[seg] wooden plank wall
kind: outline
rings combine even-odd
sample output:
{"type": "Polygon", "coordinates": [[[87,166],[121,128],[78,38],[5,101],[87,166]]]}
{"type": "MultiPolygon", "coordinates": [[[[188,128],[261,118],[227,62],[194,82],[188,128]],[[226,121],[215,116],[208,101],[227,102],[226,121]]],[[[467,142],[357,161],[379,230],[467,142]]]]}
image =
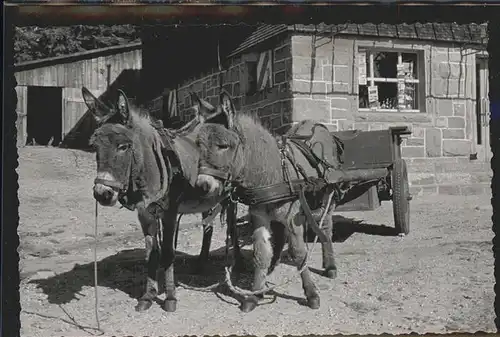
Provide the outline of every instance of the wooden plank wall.
{"type": "Polygon", "coordinates": [[[18,85],[33,86],[48,86],[78,88],[84,86],[92,90],[105,91],[107,84],[107,65],[110,65],[110,81],[113,82],[124,69],[142,69],[142,50],[134,50],[128,52],[79,61],[32,69],[18,72],[15,74],[18,85]]]}
{"type": "Polygon", "coordinates": [[[65,63],[22,71],[15,73],[18,84],[17,88],[18,96],[18,114],[18,146],[24,146],[26,140],[27,90],[27,86],[46,86],[62,88],[62,127],[63,139],[81,121],[87,110],[81,94],[81,89],[84,85],[97,97],[104,93],[108,84],[107,66],[110,65],[110,83],[114,82],[123,71],[129,69],[142,69],[142,50],[139,49],[121,53],[73,62],[65,63]]]}
{"type": "Polygon", "coordinates": [[[63,139],[80,120],[85,114],[87,110],[87,107],[82,97],[81,89],[73,88],[63,88],[63,97],[62,108],[63,112],[62,121],[62,125],[63,139]]]}
{"type": "Polygon", "coordinates": [[[27,86],[16,86],[17,98],[18,100],[16,109],[17,115],[16,125],[17,131],[17,146],[25,146],[27,139],[27,86]]]}

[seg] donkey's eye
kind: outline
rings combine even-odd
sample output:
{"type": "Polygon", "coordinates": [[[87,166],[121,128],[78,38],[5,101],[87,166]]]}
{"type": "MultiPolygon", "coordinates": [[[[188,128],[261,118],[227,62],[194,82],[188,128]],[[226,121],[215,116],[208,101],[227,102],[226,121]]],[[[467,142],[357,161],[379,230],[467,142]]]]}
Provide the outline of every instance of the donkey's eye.
{"type": "Polygon", "coordinates": [[[129,149],[130,148],[130,144],[122,144],[118,145],[118,150],[121,151],[125,151],[129,149]]]}
{"type": "Polygon", "coordinates": [[[217,147],[219,150],[226,150],[230,148],[231,147],[227,144],[218,144],[217,147]]]}

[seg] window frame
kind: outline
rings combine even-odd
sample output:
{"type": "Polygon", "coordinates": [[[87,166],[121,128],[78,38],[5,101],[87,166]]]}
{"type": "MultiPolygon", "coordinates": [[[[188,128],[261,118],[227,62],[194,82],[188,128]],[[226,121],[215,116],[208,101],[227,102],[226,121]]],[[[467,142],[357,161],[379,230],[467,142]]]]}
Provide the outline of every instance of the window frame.
{"type": "Polygon", "coordinates": [[[271,90],[275,87],[274,78],[274,49],[270,48],[267,49],[254,51],[243,55],[243,62],[245,66],[245,70],[246,74],[245,79],[245,92],[246,96],[254,96],[262,92],[271,90]],[[257,71],[260,54],[264,53],[269,52],[270,53],[271,75],[270,79],[271,83],[266,85],[263,89],[259,90],[257,87],[257,78],[258,76],[257,71]],[[251,64],[254,70],[255,68],[255,73],[250,74],[251,64]],[[250,80],[250,76],[254,79],[254,83],[252,86],[250,80]]]}
{"type": "MultiPolygon", "coordinates": [[[[420,113],[425,113],[425,68],[423,50],[414,49],[382,47],[375,47],[366,45],[357,45],[357,55],[358,60],[362,52],[369,55],[369,59],[366,65],[367,70],[366,83],[367,88],[374,85],[377,83],[398,83],[400,79],[396,78],[373,77],[374,71],[374,54],[378,52],[393,53],[397,54],[397,58],[398,62],[395,64],[396,68],[399,64],[403,64],[402,59],[402,54],[412,54],[416,55],[416,61],[414,66],[416,69],[417,79],[404,79],[404,83],[410,83],[417,84],[418,92],[416,99],[418,103],[418,109],[405,109],[369,108],[362,108],[359,106],[360,102],[358,101],[358,112],[409,113],[415,114],[420,113]],[[368,69],[370,75],[368,77],[368,69]]],[[[358,68],[357,89],[359,94],[359,68],[358,68]]]]}

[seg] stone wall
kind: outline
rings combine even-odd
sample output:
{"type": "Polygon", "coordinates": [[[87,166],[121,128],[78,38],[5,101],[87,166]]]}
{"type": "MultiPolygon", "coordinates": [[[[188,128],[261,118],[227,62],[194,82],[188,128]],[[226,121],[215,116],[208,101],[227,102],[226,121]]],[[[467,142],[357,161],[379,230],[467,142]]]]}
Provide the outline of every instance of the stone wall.
{"type": "Polygon", "coordinates": [[[378,130],[397,125],[407,125],[414,133],[402,143],[402,155],[408,162],[411,188],[414,194],[436,193],[451,194],[471,194],[482,193],[489,190],[488,184],[491,174],[489,163],[469,160],[469,156],[475,152],[475,54],[470,50],[447,44],[409,41],[373,40],[364,38],[344,36],[326,37],[295,34],[292,38],[292,80],[291,87],[293,95],[292,118],[294,122],[308,117],[326,123],[331,130],[359,129],[364,130],[378,130]],[[358,110],[358,57],[357,52],[359,47],[385,48],[417,51],[421,56],[420,67],[424,69],[419,78],[425,82],[420,88],[425,91],[420,112],[403,113],[364,111],[358,110]]]}
{"type": "MultiPolygon", "coordinates": [[[[222,70],[222,86],[232,95],[236,108],[258,117],[267,128],[273,130],[290,121],[291,111],[291,94],[289,88],[291,76],[291,45],[289,36],[283,36],[268,47],[263,47],[263,50],[250,50],[229,60],[227,68],[222,70]],[[247,55],[256,52],[262,51],[268,49],[273,49],[273,70],[274,82],[272,87],[255,94],[248,94],[246,88],[248,73],[246,62],[247,55]]],[[[216,67],[194,78],[188,79],[181,83],[177,91],[179,114],[184,121],[188,121],[194,116],[191,108],[192,104],[189,93],[191,91],[195,92],[202,98],[207,100],[213,105],[217,105],[220,88],[220,72],[216,67]]]]}

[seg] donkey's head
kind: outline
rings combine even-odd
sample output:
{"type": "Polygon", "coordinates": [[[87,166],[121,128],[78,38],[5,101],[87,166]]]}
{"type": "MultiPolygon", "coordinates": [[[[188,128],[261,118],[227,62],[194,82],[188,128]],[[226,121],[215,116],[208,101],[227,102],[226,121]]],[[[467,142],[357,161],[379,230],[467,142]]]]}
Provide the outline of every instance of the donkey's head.
{"type": "MultiPolygon", "coordinates": [[[[141,200],[150,200],[160,197],[167,192],[171,178],[170,165],[168,158],[163,157],[161,147],[165,145],[158,132],[158,121],[153,120],[148,114],[141,113],[130,104],[124,92],[119,89],[116,101],[109,105],[92,95],[88,89],[83,86],[82,93],[85,102],[96,120],[98,127],[89,141],[96,151],[97,167],[97,175],[94,185],[94,197],[102,206],[114,206],[120,197],[127,196],[127,202],[132,204],[141,200]]],[[[195,119],[201,123],[213,115],[216,109],[206,102],[200,99],[196,94],[191,93],[196,113],[195,119]]]]}
{"type": "Polygon", "coordinates": [[[111,206],[115,205],[119,197],[127,193],[131,180],[132,170],[141,171],[143,167],[136,167],[144,163],[143,148],[147,140],[153,143],[154,129],[145,117],[132,110],[124,91],[118,90],[117,101],[110,105],[106,104],[92,94],[87,88],[83,87],[82,92],[84,100],[97,123],[98,127],[90,139],[90,143],[96,151],[97,173],[93,190],[95,199],[103,206],[111,206]]]}
{"type": "Polygon", "coordinates": [[[268,168],[280,162],[274,137],[253,117],[244,113],[236,113],[235,107],[231,97],[225,90],[220,93],[220,104],[218,108],[220,110],[216,116],[207,120],[199,129],[196,142],[200,151],[199,172],[197,182],[197,186],[209,193],[221,193],[224,187],[224,182],[237,182],[243,185],[265,184],[274,179],[273,175],[266,172],[268,168]]]}

